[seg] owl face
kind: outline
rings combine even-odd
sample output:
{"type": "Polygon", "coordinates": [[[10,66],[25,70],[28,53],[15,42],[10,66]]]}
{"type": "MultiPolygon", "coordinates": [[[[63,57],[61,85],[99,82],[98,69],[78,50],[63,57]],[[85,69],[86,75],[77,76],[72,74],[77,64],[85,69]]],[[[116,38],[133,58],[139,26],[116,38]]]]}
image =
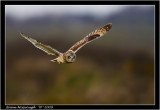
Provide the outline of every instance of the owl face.
{"type": "Polygon", "coordinates": [[[71,63],[75,61],[76,57],[76,54],[72,51],[66,51],[68,52],[64,53],[64,59],[65,59],[67,63],[71,63]]]}

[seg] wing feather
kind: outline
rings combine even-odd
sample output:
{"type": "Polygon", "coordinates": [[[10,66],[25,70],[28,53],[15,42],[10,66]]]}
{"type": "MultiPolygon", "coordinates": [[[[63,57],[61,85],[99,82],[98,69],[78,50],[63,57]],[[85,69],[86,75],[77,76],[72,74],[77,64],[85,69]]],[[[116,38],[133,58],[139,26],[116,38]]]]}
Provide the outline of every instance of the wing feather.
{"type": "Polygon", "coordinates": [[[20,33],[22,37],[23,37],[33,44],[34,46],[49,54],[50,55],[54,55],[59,56],[63,53],[61,53],[58,51],[47,45],[45,45],[36,41],[36,40],[23,34],[24,33],[20,33]]]}
{"type": "Polygon", "coordinates": [[[107,25],[103,26],[103,27],[96,30],[92,32],[81,40],[73,45],[69,50],[71,50],[75,52],[75,53],[82,47],[88,43],[98,38],[99,38],[105,34],[111,29],[112,25],[112,23],[108,23],[107,25]]]}

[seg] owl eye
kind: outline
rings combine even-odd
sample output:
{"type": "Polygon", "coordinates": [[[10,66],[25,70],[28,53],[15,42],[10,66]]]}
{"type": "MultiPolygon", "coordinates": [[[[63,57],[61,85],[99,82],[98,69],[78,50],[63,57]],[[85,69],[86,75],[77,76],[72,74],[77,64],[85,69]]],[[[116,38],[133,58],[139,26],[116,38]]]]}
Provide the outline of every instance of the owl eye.
{"type": "Polygon", "coordinates": [[[72,57],[70,56],[66,57],[69,59],[72,57]]]}

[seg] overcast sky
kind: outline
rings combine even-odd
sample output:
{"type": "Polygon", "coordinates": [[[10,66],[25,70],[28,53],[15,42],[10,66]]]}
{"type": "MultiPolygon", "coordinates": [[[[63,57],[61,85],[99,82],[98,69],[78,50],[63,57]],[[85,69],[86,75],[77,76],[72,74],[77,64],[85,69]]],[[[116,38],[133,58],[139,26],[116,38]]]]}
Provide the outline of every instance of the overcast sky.
{"type": "MultiPolygon", "coordinates": [[[[127,5],[6,5],[5,8],[6,14],[15,17],[17,19],[25,19],[36,16],[44,16],[46,14],[57,15],[72,14],[89,14],[87,13],[97,16],[109,15],[111,14],[119,11],[127,7],[127,5]]],[[[149,6],[139,6],[145,8],[149,6]]]]}

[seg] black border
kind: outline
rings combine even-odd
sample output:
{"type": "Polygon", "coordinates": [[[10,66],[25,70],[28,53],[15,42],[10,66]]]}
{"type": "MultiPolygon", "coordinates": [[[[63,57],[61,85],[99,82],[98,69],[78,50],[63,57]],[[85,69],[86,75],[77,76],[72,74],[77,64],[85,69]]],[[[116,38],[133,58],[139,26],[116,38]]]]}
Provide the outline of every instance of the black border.
{"type": "MultiPolygon", "coordinates": [[[[158,109],[159,107],[159,1],[1,1],[1,15],[2,13],[1,22],[1,52],[2,50],[1,59],[1,100],[1,108],[4,109],[9,109],[9,107],[17,107],[18,110],[18,106],[23,107],[33,107],[33,109],[38,109],[39,107],[39,105],[5,105],[5,5],[155,5],[155,105],[66,105],[51,105],[53,108],[54,109],[106,109],[110,108],[115,109],[158,109]]],[[[41,109],[44,109],[50,105],[43,105],[41,109]]]]}

